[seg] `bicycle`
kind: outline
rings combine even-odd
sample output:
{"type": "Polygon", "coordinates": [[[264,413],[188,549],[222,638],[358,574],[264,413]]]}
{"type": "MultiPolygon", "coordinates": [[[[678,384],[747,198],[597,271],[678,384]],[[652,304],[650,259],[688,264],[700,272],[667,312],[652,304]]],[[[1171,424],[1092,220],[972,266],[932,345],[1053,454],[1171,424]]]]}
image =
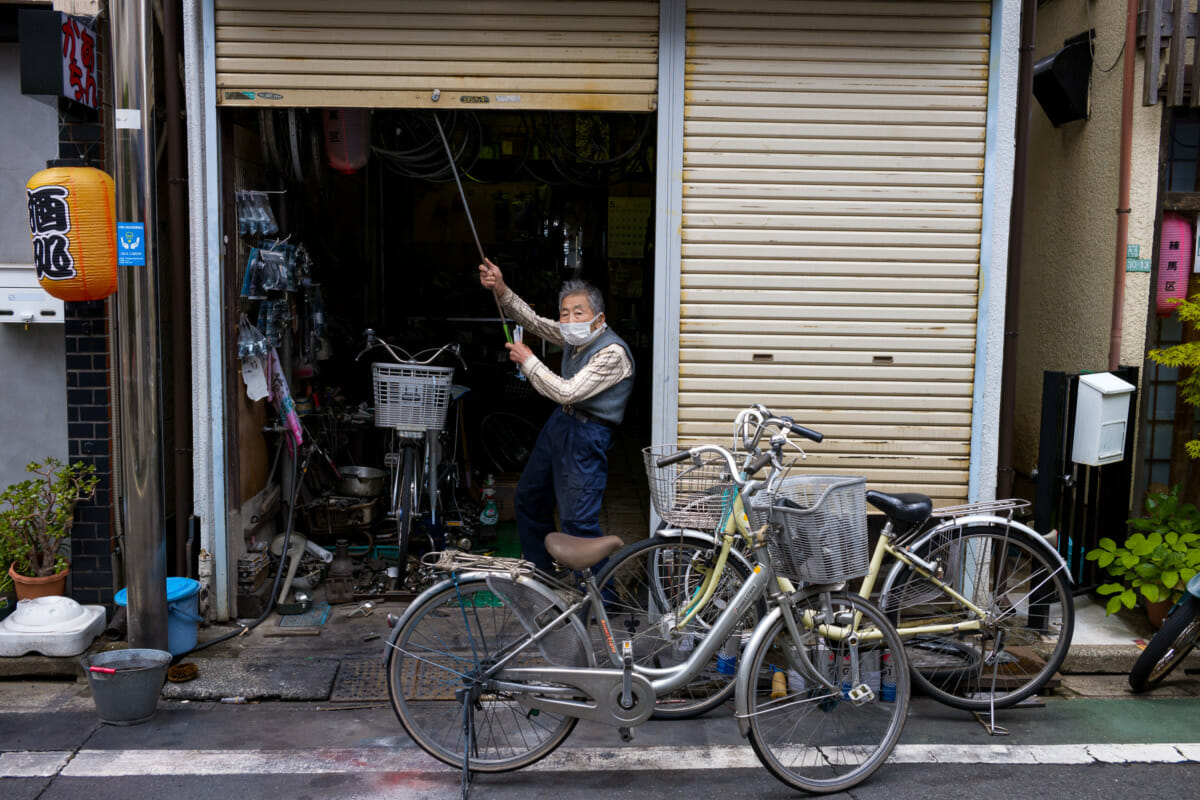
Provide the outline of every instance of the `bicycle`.
{"type": "MultiPolygon", "coordinates": [[[[608,612],[612,604],[625,627],[634,613],[603,592],[590,567],[614,552],[614,542],[550,533],[545,543],[557,562],[581,576],[574,585],[538,571],[526,562],[443,552],[438,565],[450,575],[416,599],[394,626],[384,653],[389,696],[400,723],[417,744],[436,759],[462,769],[464,796],[473,772],[499,772],[523,768],[548,755],[567,738],[580,718],[613,725],[625,740],[656,711],[655,699],[687,683],[706,666],[736,629],[746,607],[765,599],[770,610],[756,622],[735,671],[736,717],[762,763],[786,785],[815,792],[841,791],[862,782],[883,764],[898,740],[906,717],[910,685],[903,645],[893,626],[871,601],[836,589],[842,576],[789,593],[780,588],[764,531],[750,532],[738,510],[762,485],[743,476],[730,452],[712,444],[658,459],[663,466],[708,455],[721,459],[738,491],[729,516],[751,555],[753,569],[682,663],[658,668],[643,665],[635,637],[622,639],[608,612]],[[597,665],[594,641],[601,642],[607,665],[597,665]]],[[[679,630],[700,597],[712,598],[725,567],[720,562],[697,582],[656,583],[654,604],[647,603],[635,627],[679,630]],[[663,600],[669,608],[651,607],[663,600]]],[[[773,532],[783,550],[814,532],[800,528],[773,532]]],[[[865,526],[857,525],[851,535],[866,537],[865,526]]]]}
{"type": "MultiPolygon", "coordinates": [[[[860,552],[842,555],[869,565],[855,594],[867,600],[880,585],[877,603],[899,630],[917,687],[944,704],[974,712],[1012,706],[1040,690],[1051,679],[1065,657],[1073,633],[1074,609],[1067,565],[1044,538],[1012,517],[1028,503],[1016,499],[970,504],[934,510],[928,497],[911,493],[890,495],[868,490],[866,500],[885,514],[885,522],[871,553],[862,539],[860,552]]],[[[803,517],[827,486],[824,478],[800,475],[778,478],[774,490],[749,498],[749,512],[755,526],[767,522],[767,512],[803,517]]],[[[778,469],[795,423],[758,405],[738,415],[739,436],[750,452],[756,452],[766,430],[774,429],[768,450],[776,456],[768,462],[778,469]]],[[[683,499],[688,512],[718,504],[721,499],[712,493],[694,492],[683,499]]],[[[717,686],[709,698],[693,698],[691,709],[697,715],[721,702],[717,686]]],[[[804,575],[804,560],[821,555],[815,550],[793,553],[799,561],[789,566],[794,573],[804,575]]],[[[691,532],[728,551],[732,543],[727,534],[721,542],[701,532],[691,532]]],[[[659,515],[678,513],[651,492],[659,515]]],[[[615,557],[606,570],[622,568],[615,557]]],[[[773,553],[777,559],[790,557],[788,553],[773,553]]]]}
{"type": "Polygon", "coordinates": [[[1169,612],[1161,627],[1152,638],[1133,665],[1128,680],[1133,692],[1140,693],[1154,688],[1175,669],[1200,641],[1200,575],[1195,575],[1187,582],[1184,594],[1169,612]]]}
{"type": "Polygon", "coordinates": [[[449,343],[436,349],[431,348],[410,356],[406,351],[388,344],[368,329],[365,333],[367,344],[354,360],[381,346],[397,363],[373,362],[372,368],[376,426],[392,431],[384,464],[389,470],[389,503],[387,517],[396,523],[399,575],[401,581],[405,577],[413,527],[427,497],[432,526],[437,526],[440,510],[440,485],[447,475],[441,458],[447,413],[451,400],[455,398],[452,383],[455,367],[430,366],[444,353],[450,352],[466,370],[458,343],[449,343]]]}

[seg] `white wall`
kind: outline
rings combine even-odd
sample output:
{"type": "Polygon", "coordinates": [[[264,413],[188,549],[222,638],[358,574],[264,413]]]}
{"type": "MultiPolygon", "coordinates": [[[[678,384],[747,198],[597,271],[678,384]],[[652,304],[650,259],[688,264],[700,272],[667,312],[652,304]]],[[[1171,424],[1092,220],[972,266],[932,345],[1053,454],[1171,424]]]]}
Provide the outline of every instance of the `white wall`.
{"type": "MultiPolygon", "coordinates": [[[[0,400],[0,488],[29,476],[23,470],[28,462],[50,456],[67,459],[67,411],[64,326],[61,322],[34,324],[28,330],[20,323],[0,323],[0,375],[4,386],[0,400]]],[[[27,179],[57,156],[58,140],[57,112],[55,106],[20,95],[18,44],[0,44],[0,146],[0,262],[32,265],[25,190],[27,179]]]]}

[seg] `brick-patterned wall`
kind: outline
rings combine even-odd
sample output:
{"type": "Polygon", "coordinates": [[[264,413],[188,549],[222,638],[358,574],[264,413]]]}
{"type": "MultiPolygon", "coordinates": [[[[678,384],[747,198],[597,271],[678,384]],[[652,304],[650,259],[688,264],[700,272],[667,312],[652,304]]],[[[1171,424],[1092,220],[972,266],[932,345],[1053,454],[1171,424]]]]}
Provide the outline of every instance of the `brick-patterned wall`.
{"type": "Polygon", "coordinates": [[[84,461],[95,465],[100,481],[95,499],[77,508],[71,539],[71,596],[79,602],[87,604],[112,603],[113,581],[111,558],[114,507],[112,488],[112,444],[110,344],[107,304],[101,301],[86,303],[66,303],[66,341],[68,444],[70,462],[84,461]]]}
{"type": "MultiPolygon", "coordinates": [[[[66,368],[69,460],[89,462],[95,466],[100,480],[95,498],[77,508],[71,539],[71,567],[69,595],[78,602],[86,604],[111,604],[114,591],[111,555],[113,550],[114,508],[112,469],[111,341],[107,301],[65,303],[66,368]]],[[[105,169],[103,120],[109,104],[94,112],[60,100],[59,119],[59,157],[65,159],[83,159],[88,166],[105,169]]],[[[104,69],[100,69],[99,96],[104,104],[104,69]]],[[[101,43],[96,57],[103,60],[105,47],[101,43]]]]}

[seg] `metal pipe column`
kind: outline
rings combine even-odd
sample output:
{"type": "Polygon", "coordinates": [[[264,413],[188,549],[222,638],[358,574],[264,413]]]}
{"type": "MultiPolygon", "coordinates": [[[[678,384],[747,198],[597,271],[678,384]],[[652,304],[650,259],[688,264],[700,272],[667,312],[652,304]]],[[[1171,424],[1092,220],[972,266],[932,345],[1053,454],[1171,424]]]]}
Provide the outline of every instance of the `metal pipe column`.
{"type": "Polygon", "coordinates": [[[113,302],[116,346],[116,391],[119,396],[123,495],[119,500],[125,533],[129,644],[135,648],[167,649],[166,552],[160,382],[160,313],[157,276],[157,237],[153,60],[153,20],[150,0],[110,0],[115,126],[115,174],[117,221],[144,224],[144,265],[119,267],[118,289],[113,302]]]}
{"type": "Polygon", "coordinates": [[[1037,4],[1032,0],[1022,0],[1019,52],[1018,81],[1013,188],[1009,234],[1008,267],[1004,324],[1005,336],[1003,345],[996,498],[1011,498],[1014,479],[1013,446],[1015,415],[1021,276],[1023,257],[1024,220],[1028,180],[1028,158],[1031,118],[1034,53],[1036,42],[1036,24],[1037,4]]]}

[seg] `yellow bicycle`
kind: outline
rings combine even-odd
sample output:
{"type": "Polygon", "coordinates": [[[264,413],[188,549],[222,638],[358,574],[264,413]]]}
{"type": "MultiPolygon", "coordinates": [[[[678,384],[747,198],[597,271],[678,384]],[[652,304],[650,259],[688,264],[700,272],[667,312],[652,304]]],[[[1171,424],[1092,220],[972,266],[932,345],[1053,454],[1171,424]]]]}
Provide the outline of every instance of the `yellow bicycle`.
{"type": "MultiPolygon", "coordinates": [[[[862,577],[856,595],[875,599],[902,636],[916,686],[946,705],[972,710],[1011,706],[1037,692],[1051,679],[1066,655],[1074,628],[1074,610],[1067,565],[1043,536],[1013,518],[1026,502],[1010,499],[934,510],[925,495],[866,492],[866,501],[884,513],[884,523],[871,551],[866,539],[843,536],[856,512],[829,503],[829,496],[866,482],[861,478],[787,474],[782,460],[792,432],[819,439],[819,435],[757,405],[739,417],[740,436],[747,448],[746,467],[750,473],[770,465],[772,474],[746,503],[729,491],[729,477],[699,451],[673,473],[654,475],[655,447],[647,450],[653,500],[658,514],[675,523],[705,522],[704,514],[720,513],[721,533],[716,536],[682,530],[644,542],[610,561],[597,580],[602,585],[632,586],[630,609],[664,593],[655,587],[665,566],[686,561],[696,599],[676,630],[646,632],[643,651],[667,654],[682,638],[703,636],[705,615],[721,611],[721,585],[741,581],[741,560],[734,542],[752,528],[767,525],[774,531],[769,546],[777,571],[803,582],[823,583],[840,574],[843,580],[862,577]],[[784,544],[780,532],[799,528],[821,532],[784,544]]],[[[679,702],[677,717],[702,713],[726,699],[732,686],[718,670],[710,683],[689,684],[687,702],[679,702]]]]}

